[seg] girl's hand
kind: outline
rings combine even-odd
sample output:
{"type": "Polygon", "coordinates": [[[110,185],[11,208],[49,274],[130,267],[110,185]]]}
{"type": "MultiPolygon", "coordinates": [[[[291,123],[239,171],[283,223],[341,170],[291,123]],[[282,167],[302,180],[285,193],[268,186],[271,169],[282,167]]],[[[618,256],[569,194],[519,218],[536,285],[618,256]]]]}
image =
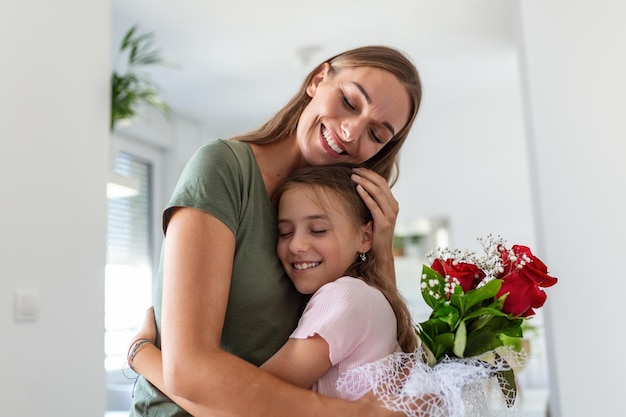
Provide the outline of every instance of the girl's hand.
{"type": "Polygon", "coordinates": [[[396,221],[399,211],[399,205],[392,193],[388,183],[385,179],[376,173],[368,169],[362,168],[355,168],[352,178],[357,184],[357,191],[371,212],[374,222],[373,230],[374,234],[372,248],[378,260],[383,271],[391,279],[395,287],[395,271],[393,257],[393,240],[396,221]]]}

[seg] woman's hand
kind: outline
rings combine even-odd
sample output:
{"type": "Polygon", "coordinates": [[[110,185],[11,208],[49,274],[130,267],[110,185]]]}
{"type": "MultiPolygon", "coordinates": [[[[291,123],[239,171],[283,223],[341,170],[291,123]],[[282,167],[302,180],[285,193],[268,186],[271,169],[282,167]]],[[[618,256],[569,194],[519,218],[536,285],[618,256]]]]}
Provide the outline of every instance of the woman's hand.
{"type": "Polygon", "coordinates": [[[390,279],[395,287],[395,270],[393,256],[393,240],[396,220],[399,212],[399,205],[392,193],[389,185],[383,177],[368,169],[362,168],[355,168],[352,178],[357,184],[357,191],[371,212],[374,222],[373,230],[374,234],[372,248],[380,264],[381,269],[390,279]]]}

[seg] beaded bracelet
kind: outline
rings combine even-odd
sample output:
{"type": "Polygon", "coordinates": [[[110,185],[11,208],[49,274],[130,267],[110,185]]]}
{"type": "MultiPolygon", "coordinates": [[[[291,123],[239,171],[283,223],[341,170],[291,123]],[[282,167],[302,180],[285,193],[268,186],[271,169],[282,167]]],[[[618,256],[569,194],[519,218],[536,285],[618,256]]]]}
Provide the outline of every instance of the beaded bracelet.
{"type": "Polygon", "coordinates": [[[135,356],[139,351],[142,346],[147,343],[153,344],[152,340],[144,338],[140,338],[142,339],[137,339],[131,346],[131,350],[129,350],[128,359],[128,364],[131,370],[132,370],[137,373],[133,366],[133,361],[135,356]]]}

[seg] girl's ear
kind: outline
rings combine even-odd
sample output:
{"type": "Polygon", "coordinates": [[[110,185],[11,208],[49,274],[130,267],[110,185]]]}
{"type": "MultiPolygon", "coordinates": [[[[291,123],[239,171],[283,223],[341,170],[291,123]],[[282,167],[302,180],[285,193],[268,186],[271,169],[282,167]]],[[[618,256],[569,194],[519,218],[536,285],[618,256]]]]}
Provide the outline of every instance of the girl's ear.
{"type": "Polygon", "coordinates": [[[372,247],[373,233],[373,221],[369,221],[366,225],[361,226],[362,239],[361,243],[360,252],[365,253],[369,251],[372,247]]]}
{"type": "Polygon", "coordinates": [[[307,94],[311,97],[315,96],[317,89],[320,83],[326,79],[330,71],[330,64],[327,62],[325,62],[316,69],[314,74],[306,90],[307,94]]]}

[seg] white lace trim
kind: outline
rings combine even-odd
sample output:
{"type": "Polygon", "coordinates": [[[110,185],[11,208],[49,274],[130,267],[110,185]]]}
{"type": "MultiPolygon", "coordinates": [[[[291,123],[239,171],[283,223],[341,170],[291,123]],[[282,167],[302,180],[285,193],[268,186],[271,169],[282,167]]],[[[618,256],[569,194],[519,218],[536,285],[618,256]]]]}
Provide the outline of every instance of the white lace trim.
{"type": "Polygon", "coordinates": [[[346,372],[337,382],[337,389],[348,394],[353,398],[359,398],[372,390],[389,410],[402,412],[409,417],[479,417],[512,416],[519,415],[518,407],[508,407],[496,375],[497,372],[510,370],[511,366],[522,365],[526,360],[526,354],[505,348],[498,350],[498,356],[491,352],[477,357],[461,359],[446,358],[432,368],[425,364],[425,353],[421,350],[411,353],[394,353],[380,360],[346,372]],[[498,358],[500,354],[506,357],[506,361],[498,358]]]}

